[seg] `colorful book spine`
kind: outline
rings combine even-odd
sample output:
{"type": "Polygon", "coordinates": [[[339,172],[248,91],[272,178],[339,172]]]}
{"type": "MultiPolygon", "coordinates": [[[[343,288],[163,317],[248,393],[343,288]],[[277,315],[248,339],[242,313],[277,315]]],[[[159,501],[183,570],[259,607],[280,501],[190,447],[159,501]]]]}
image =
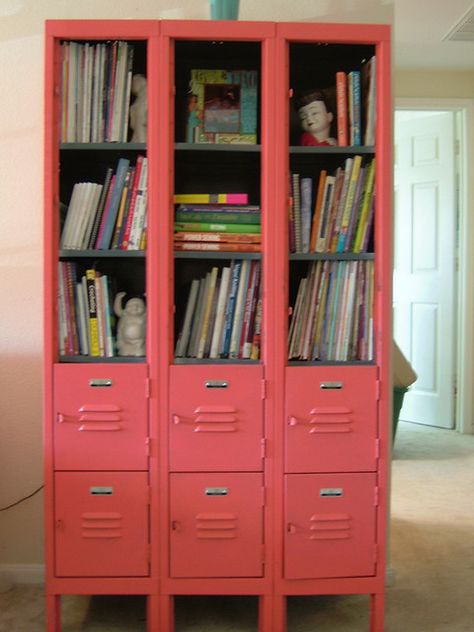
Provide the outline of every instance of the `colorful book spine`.
{"type": "Polygon", "coordinates": [[[174,247],[175,251],[204,251],[227,252],[257,253],[261,251],[261,244],[245,243],[208,242],[175,242],[174,247]]]}
{"type": "Polygon", "coordinates": [[[260,225],[254,224],[236,224],[214,223],[210,223],[200,222],[196,223],[188,222],[174,222],[174,232],[206,232],[229,233],[239,233],[260,234],[261,230],[260,225]]]}
{"type": "Polygon", "coordinates": [[[339,146],[348,146],[347,119],[347,77],[345,72],[340,71],[336,73],[336,105],[337,127],[337,138],[339,146]]]}
{"type": "Polygon", "coordinates": [[[120,158],[118,163],[114,185],[110,201],[110,204],[105,217],[104,229],[97,249],[106,250],[110,248],[111,242],[116,221],[124,185],[130,163],[128,159],[120,158]]]}
{"type": "Polygon", "coordinates": [[[175,204],[227,204],[244,205],[248,204],[248,194],[244,193],[191,193],[189,194],[175,194],[174,199],[175,204]]]}
{"type": "Polygon", "coordinates": [[[85,274],[86,278],[88,309],[89,330],[90,352],[90,356],[100,356],[97,308],[97,300],[95,282],[95,269],[87,269],[85,274]]]}
{"type": "Polygon", "coordinates": [[[240,212],[234,213],[226,211],[183,211],[178,208],[175,213],[175,221],[180,222],[191,222],[196,223],[200,222],[211,223],[227,223],[250,224],[260,224],[261,220],[260,213],[250,213],[240,212]]]}
{"type": "Polygon", "coordinates": [[[350,106],[349,110],[350,116],[350,137],[351,145],[356,146],[361,146],[361,96],[360,71],[356,70],[349,73],[349,98],[350,106]]]}
{"type": "Polygon", "coordinates": [[[208,232],[176,232],[174,235],[174,241],[197,242],[214,242],[237,243],[261,243],[261,238],[260,234],[236,233],[208,232]]]}

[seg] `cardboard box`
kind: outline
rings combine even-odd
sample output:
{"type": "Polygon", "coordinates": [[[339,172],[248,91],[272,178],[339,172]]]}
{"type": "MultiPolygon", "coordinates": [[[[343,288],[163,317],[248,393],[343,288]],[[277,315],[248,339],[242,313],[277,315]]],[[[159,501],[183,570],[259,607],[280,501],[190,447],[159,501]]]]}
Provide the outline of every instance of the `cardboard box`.
{"type": "Polygon", "coordinates": [[[401,351],[397,344],[393,341],[392,373],[393,377],[393,387],[407,387],[416,381],[417,375],[410,364],[401,351]]]}

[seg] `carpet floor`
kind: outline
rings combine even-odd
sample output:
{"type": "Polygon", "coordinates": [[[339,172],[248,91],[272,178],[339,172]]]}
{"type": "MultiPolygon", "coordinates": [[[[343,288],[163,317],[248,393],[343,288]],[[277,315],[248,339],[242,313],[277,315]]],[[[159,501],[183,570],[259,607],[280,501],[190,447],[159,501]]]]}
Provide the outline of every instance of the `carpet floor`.
{"type": "MultiPolygon", "coordinates": [[[[454,432],[400,422],[393,454],[390,545],[390,567],[395,581],[387,590],[386,619],[385,632],[474,632],[474,501],[474,436],[460,435],[454,432]]],[[[75,597],[63,597],[62,613],[63,623],[62,632],[145,632],[145,600],[140,597],[75,597]]],[[[288,632],[369,632],[368,596],[326,596],[322,597],[296,597],[288,599],[288,632]]],[[[178,597],[176,601],[176,619],[175,632],[257,632],[257,599],[252,597],[178,597]]],[[[44,632],[43,589],[38,586],[16,586],[0,595],[0,632],[44,632]]]]}

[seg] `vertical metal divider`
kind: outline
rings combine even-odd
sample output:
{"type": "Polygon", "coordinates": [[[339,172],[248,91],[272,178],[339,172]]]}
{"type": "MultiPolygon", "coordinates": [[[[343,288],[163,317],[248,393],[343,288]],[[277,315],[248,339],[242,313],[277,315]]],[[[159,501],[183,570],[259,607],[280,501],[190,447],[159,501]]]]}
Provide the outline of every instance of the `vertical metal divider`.
{"type": "Polygon", "coordinates": [[[147,631],[152,632],[157,629],[159,622],[159,596],[160,584],[159,561],[159,537],[162,529],[160,525],[160,476],[158,447],[159,443],[160,398],[159,385],[162,381],[160,323],[162,296],[160,283],[162,263],[159,256],[161,249],[159,228],[161,204],[160,152],[163,142],[159,119],[160,111],[159,95],[160,75],[159,69],[161,53],[159,45],[160,26],[158,21],[153,21],[147,44],[147,83],[148,105],[147,149],[148,167],[148,202],[146,266],[146,283],[148,314],[147,333],[147,355],[149,386],[149,421],[148,450],[149,454],[150,524],[149,543],[150,575],[152,582],[152,590],[148,596],[147,609],[147,631]]]}

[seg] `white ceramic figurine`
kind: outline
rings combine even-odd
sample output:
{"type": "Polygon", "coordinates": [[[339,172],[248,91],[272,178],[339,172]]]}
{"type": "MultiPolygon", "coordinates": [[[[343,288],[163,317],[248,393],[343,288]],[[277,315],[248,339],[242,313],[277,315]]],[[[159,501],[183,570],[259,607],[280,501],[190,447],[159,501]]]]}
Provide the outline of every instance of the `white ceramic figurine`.
{"type": "Polygon", "coordinates": [[[126,292],[118,292],[114,301],[114,310],[119,319],[117,327],[117,347],[119,356],[145,356],[146,328],[146,309],[144,301],[140,298],[136,297],[131,298],[126,302],[125,309],[122,304],[126,292]]]}

